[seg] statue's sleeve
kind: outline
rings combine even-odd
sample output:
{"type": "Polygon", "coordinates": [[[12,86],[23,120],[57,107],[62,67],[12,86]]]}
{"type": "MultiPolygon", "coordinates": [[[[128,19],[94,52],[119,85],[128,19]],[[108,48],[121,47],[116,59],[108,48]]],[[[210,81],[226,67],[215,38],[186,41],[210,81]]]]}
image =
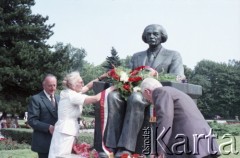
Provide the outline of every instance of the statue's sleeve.
{"type": "Polygon", "coordinates": [[[170,66],[169,71],[170,74],[179,75],[182,77],[185,77],[184,73],[184,69],[181,55],[179,54],[181,53],[175,52],[175,55],[173,57],[172,62],[170,66]]]}
{"type": "Polygon", "coordinates": [[[134,61],[133,63],[134,59],[134,55],[133,55],[130,60],[129,63],[129,67],[132,71],[134,68],[134,61]]]}

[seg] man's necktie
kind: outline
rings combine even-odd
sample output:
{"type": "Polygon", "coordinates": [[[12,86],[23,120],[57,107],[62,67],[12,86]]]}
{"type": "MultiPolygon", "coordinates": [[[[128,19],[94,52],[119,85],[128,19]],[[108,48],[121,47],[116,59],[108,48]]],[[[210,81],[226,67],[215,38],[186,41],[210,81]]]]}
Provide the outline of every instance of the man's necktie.
{"type": "Polygon", "coordinates": [[[154,60],[154,56],[153,53],[148,53],[147,57],[148,55],[147,62],[147,66],[152,66],[154,60]]]}
{"type": "Polygon", "coordinates": [[[52,105],[55,107],[55,102],[53,96],[54,95],[50,95],[52,105]]]}

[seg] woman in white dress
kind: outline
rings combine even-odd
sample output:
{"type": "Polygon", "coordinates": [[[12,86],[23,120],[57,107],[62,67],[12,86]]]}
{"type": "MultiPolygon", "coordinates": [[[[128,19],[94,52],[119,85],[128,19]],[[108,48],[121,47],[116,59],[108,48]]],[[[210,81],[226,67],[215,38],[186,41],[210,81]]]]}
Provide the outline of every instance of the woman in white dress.
{"type": "Polygon", "coordinates": [[[84,85],[82,78],[80,76],[79,72],[72,72],[67,75],[66,76],[63,81],[63,85],[67,88],[66,89],[61,91],[60,94],[60,100],[58,106],[58,121],[56,122],[54,131],[50,147],[49,156],[49,158],[53,158],[62,157],[65,155],[71,154],[72,150],[72,148],[75,138],[78,136],[79,132],[79,125],[77,119],[81,114],[83,105],[94,103],[100,100],[100,93],[94,96],[90,96],[83,94],[92,88],[93,84],[94,81],[98,81],[106,77],[107,77],[107,73],[102,75],[97,79],[93,80],[85,86],[84,85]]]}

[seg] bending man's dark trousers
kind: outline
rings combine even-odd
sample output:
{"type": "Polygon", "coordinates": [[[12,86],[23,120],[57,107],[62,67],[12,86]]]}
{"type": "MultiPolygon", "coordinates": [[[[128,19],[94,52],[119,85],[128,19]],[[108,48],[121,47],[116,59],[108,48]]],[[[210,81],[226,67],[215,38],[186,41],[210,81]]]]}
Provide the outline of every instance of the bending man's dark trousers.
{"type": "Polygon", "coordinates": [[[106,146],[112,148],[117,148],[122,147],[126,149],[131,151],[135,151],[138,134],[142,126],[144,118],[144,113],[145,109],[149,104],[143,97],[141,93],[139,92],[135,92],[128,98],[127,102],[120,96],[119,92],[115,91],[109,93],[108,98],[108,114],[108,123],[106,132],[106,146]]]}

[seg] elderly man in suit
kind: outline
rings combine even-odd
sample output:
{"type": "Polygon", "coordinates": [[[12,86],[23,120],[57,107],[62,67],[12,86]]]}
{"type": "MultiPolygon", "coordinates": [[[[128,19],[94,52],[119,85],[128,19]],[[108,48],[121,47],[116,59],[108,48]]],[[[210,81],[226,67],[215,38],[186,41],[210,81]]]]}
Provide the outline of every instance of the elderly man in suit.
{"type": "MultiPolygon", "coordinates": [[[[118,92],[114,91],[108,95],[108,102],[109,108],[108,123],[106,131],[106,146],[110,148],[113,152],[117,152],[115,156],[120,157],[124,153],[129,153],[134,152],[136,148],[137,136],[140,130],[143,123],[144,117],[144,112],[149,103],[144,100],[141,94],[137,92],[132,94],[127,101],[123,100],[120,96],[118,92]]],[[[131,69],[134,69],[140,66],[144,66],[146,65],[151,67],[159,72],[165,71],[163,72],[168,73],[178,76],[184,77],[184,70],[181,57],[179,53],[175,51],[170,50],[163,48],[161,44],[167,41],[168,36],[165,30],[161,25],[154,24],[146,27],[142,35],[142,40],[149,45],[149,49],[134,54],[131,59],[130,64],[131,69]]]]}
{"type": "Polygon", "coordinates": [[[194,101],[186,94],[174,88],[166,86],[162,87],[161,83],[155,79],[151,78],[145,78],[141,84],[141,90],[144,98],[154,105],[156,114],[157,122],[157,151],[160,158],[164,157],[171,158],[213,158],[219,156],[219,152],[215,137],[212,133],[212,131],[207,122],[197,107],[194,101]]]}
{"type": "Polygon", "coordinates": [[[57,108],[59,100],[59,96],[55,95],[55,93],[57,85],[57,81],[56,77],[50,74],[48,74],[44,79],[42,83],[43,89],[41,92],[31,97],[30,102],[28,108],[28,121],[29,125],[33,128],[32,143],[31,149],[39,154],[39,158],[48,158],[49,149],[52,136],[54,130],[54,126],[58,118],[57,113],[57,108]]]}

